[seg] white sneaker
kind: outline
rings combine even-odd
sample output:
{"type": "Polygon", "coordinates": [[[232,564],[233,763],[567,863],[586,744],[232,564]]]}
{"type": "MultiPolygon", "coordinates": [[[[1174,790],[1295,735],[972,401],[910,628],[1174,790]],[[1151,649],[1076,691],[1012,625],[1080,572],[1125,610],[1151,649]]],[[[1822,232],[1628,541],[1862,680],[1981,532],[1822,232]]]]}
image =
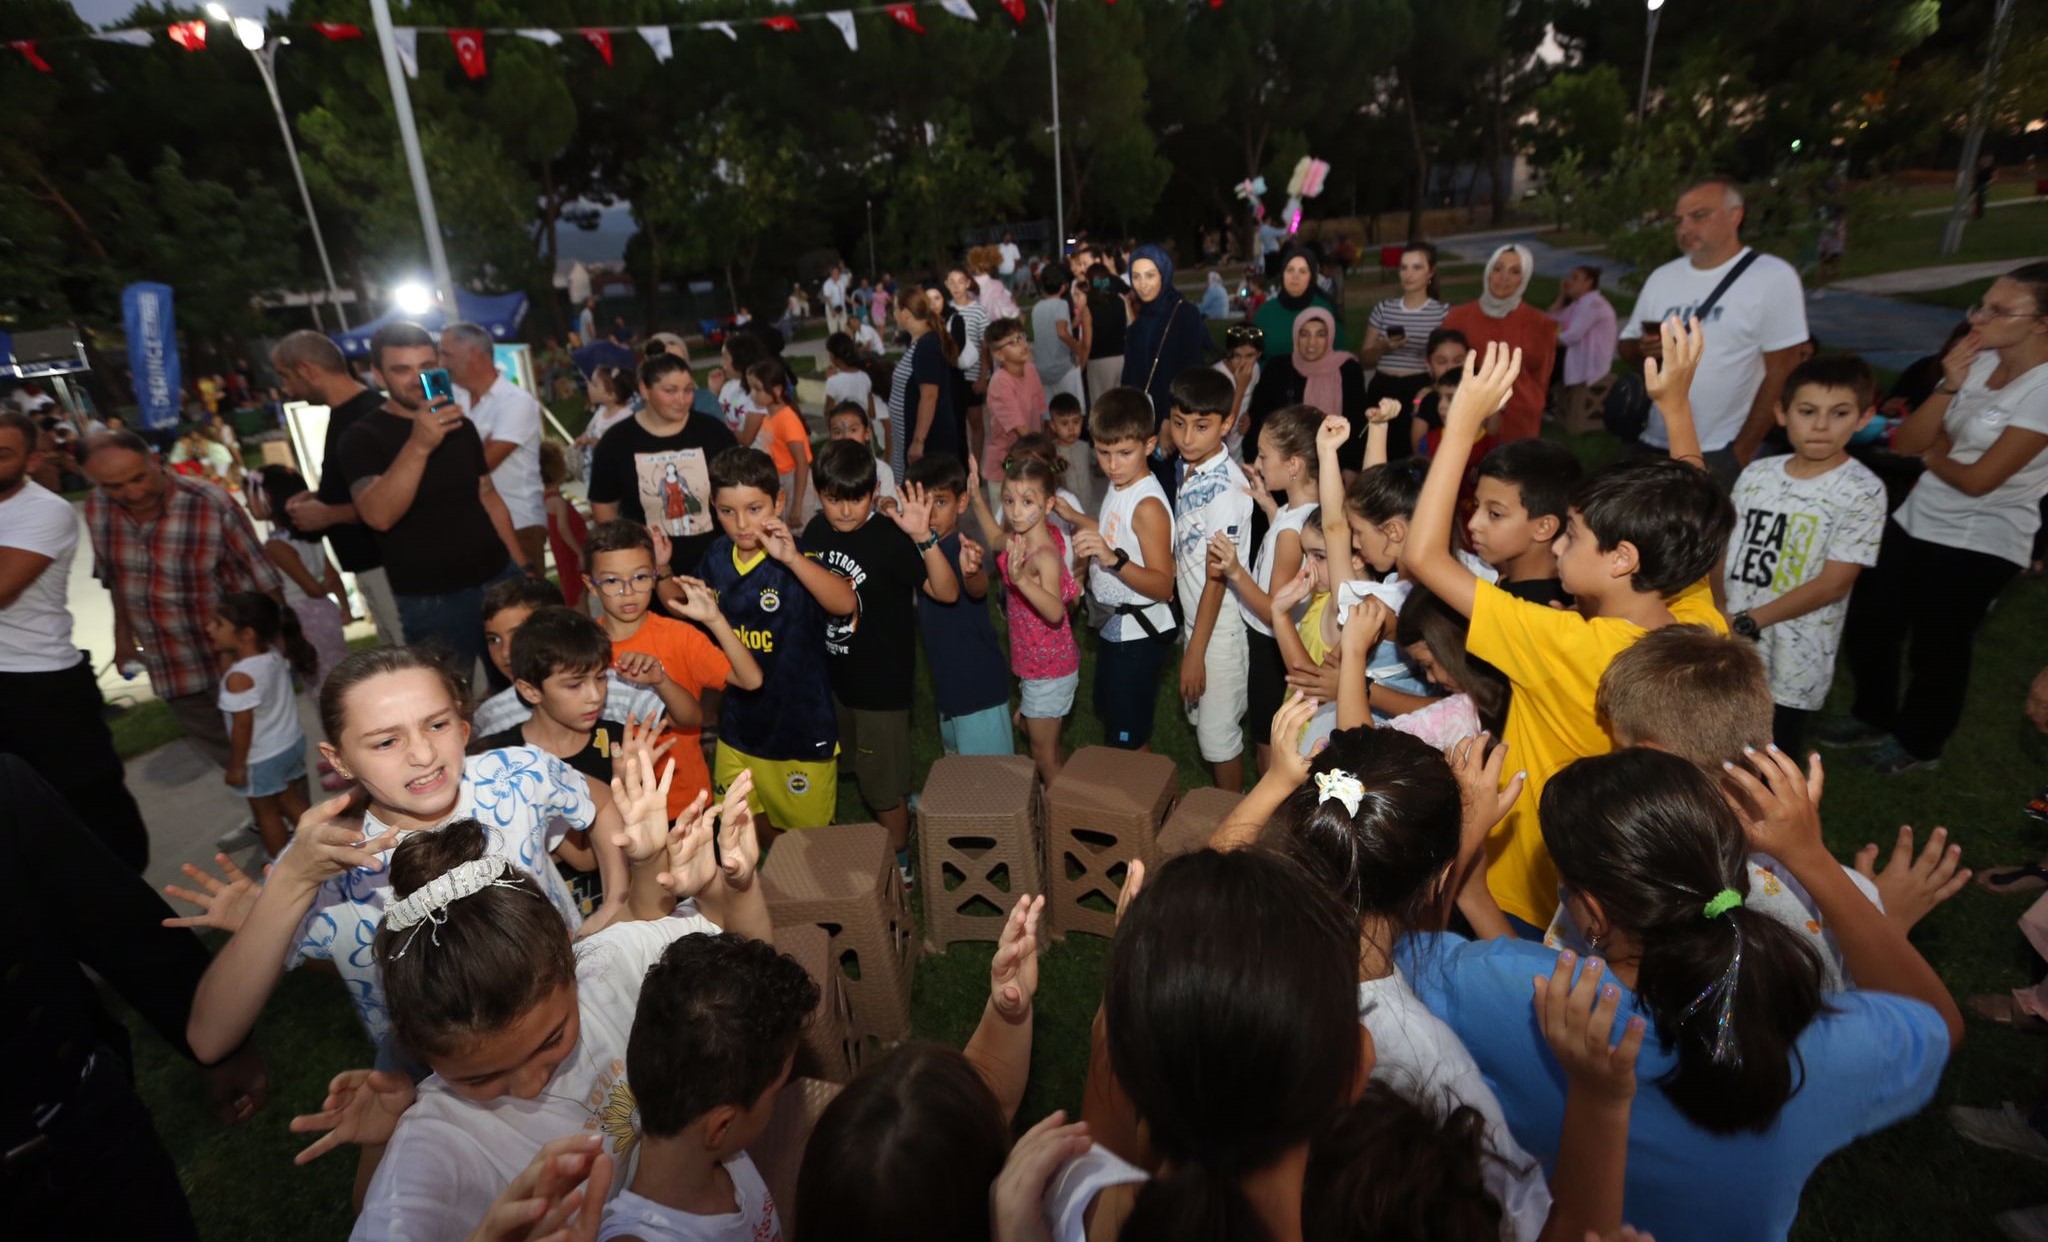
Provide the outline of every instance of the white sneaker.
{"type": "Polygon", "coordinates": [[[1952,1125],[1960,1136],[1977,1144],[2048,1162],[2048,1138],[2034,1127],[2016,1105],[2008,1101],[2001,1103],[1997,1109],[1951,1106],[1947,1111],[1952,1125]]]}
{"type": "Polygon", "coordinates": [[[233,853],[259,840],[256,822],[253,817],[246,820],[236,827],[222,834],[216,841],[217,851],[224,853],[233,853]]]}

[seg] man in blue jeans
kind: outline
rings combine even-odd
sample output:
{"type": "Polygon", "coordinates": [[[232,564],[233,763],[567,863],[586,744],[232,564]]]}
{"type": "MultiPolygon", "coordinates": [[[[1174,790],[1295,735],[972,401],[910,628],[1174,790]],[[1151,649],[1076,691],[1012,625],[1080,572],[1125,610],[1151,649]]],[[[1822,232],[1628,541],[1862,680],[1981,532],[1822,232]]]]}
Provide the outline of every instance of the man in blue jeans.
{"type": "Polygon", "coordinates": [[[440,645],[454,656],[459,671],[469,676],[484,652],[480,604],[487,586],[511,574],[537,572],[516,536],[507,508],[493,486],[480,435],[451,399],[427,403],[420,376],[441,364],[433,338],[419,325],[396,321],[378,330],[371,343],[372,370],[387,395],[384,407],[361,418],[340,438],[337,467],[347,479],[356,517],[375,533],[408,643],[440,645]]]}

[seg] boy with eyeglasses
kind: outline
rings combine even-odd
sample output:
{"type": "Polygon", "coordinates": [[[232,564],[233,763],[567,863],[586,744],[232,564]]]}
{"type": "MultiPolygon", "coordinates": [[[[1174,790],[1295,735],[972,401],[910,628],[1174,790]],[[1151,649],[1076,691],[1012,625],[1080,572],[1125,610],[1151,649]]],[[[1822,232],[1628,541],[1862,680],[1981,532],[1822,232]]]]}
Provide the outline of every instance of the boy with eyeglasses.
{"type": "Polygon", "coordinates": [[[614,671],[625,681],[651,689],[661,699],[675,744],[670,753],[676,768],[669,795],[669,815],[679,815],[698,792],[711,787],[703,752],[701,696],[708,689],[756,689],[764,682],[761,668],[721,612],[716,594],[700,582],[682,578],[680,596],[664,603],[681,621],[655,611],[655,588],[659,580],[652,537],[641,524],[621,519],[599,524],[589,532],[586,542],[586,585],[602,606],[601,625],[611,641],[614,671]]]}

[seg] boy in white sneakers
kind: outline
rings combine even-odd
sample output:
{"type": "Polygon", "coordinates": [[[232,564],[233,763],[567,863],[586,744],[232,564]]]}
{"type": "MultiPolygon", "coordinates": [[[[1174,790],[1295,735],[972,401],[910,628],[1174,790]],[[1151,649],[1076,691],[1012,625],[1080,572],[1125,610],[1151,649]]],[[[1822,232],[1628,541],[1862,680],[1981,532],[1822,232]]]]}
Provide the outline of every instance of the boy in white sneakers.
{"type": "Polygon", "coordinates": [[[1233,543],[1239,563],[1249,560],[1253,502],[1245,473],[1226,446],[1235,394],[1229,378],[1207,367],[1184,370],[1171,382],[1171,421],[1180,473],[1173,523],[1176,592],[1182,613],[1181,634],[1184,650],[1179,679],[1182,700],[1195,731],[1202,759],[1211,765],[1216,786],[1234,792],[1243,790],[1243,718],[1247,707],[1248,641],[1243,615],[1223,574],[1210,572],[1210,546],[1219,536],[1233,543]]]}

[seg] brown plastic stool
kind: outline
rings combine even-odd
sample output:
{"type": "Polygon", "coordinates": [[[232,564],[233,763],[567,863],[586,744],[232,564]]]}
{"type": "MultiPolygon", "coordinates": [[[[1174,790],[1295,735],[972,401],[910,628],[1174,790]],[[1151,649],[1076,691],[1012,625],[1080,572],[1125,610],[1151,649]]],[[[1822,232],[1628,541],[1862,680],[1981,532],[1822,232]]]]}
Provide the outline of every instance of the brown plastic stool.
{"type": "Polygon", "coordinates": [[[839,1083],[792,1076],[775,1101],[768,1126],[748,1149],[785,1222],[794,1209],[795,1194],[805,1150],[817,1120],[843,1087],[839,1083]]]}
{"type": "Polygon", "coordinates": [[[918,837],[926,948],[939,950],[960,941],[999,941],[1009,911],[1021,894],[1041,892],[1038,790],[1035,763],[1026,756],[950,756],[935,761],[923,789],[918,812],[918,837]]]}
{"type": "Polygon", "coordinates": [[[1244,796],[1211,785],[1188,791],[1179,801],[1158,834],[1158,859],[1162,861],[1206,848],[1213,833],[1242,802],[1244,796]]]}
{"type": "Polygon", "coordinates": [[[787,832],[779,837],[760,872],[770,916],[778,926],[812,923],[828,932],[830,956],[842,975],[857,1038],[892,1043],[908,1038],[911,985],[918,944],[886,828],[869,822],[787,832]]]}
{"type": "Polygon", "coordinates": [[[802,965],[820,989],[820,1000],[804,1032],[792,1077],[820,1078],[835,1083],[847,1082],[860,1070],[865,1050],[855,1031],[851,1008],[840,970],[833,969],[829,934],[816,924],[798,923],[774,928],[775,947],[802,965]]]}
{"type": "Polygon", "coordinates": [[[1157,861],[1157,829],[1178,796],[1177,774],[1173,760],[1163,755],[1093,746],[1078,750],[1064,766],[1047,794],[1047,870],[1050,886],[1046,915],[1055,940],[1077,931],[1108,937],[1114,929],[1113,911],[1129,861],[1135,857],[1150,866],[1157,861]],[[1083,904],[1092,895],[1108,905],[1097,910],[1083,904]]]}

